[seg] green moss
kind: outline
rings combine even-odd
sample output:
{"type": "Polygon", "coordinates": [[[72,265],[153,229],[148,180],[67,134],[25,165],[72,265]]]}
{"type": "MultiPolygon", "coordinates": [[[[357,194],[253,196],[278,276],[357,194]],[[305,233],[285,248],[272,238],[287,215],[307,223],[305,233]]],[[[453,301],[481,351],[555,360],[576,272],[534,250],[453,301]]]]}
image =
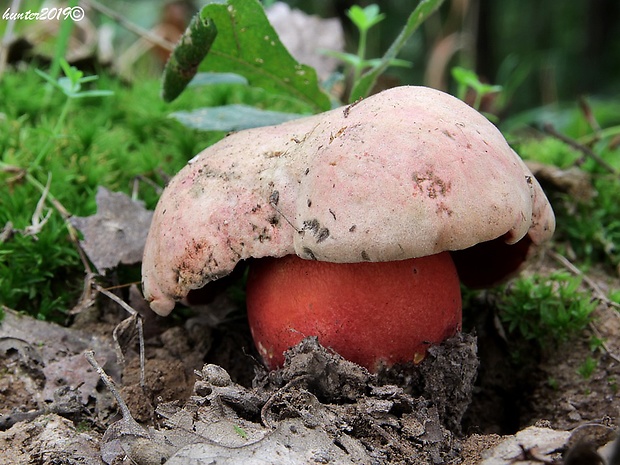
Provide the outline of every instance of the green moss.
{"type": "Polygon", "coordinates": [[[590,294],[580,289],[581,279],[564,272],[554,272],[548,276],[536,275],[519,277],[506,286],[497,289],[497,305],[500,319],[510,334],[529,341],[536,341],[540,346],[547,347],[568,341],[573,335],[578,334],[585,329],[591,320],[591,315],[596,306],[596,302],[592,300],[590,294]]]}
{"type": "Polygon", "coordinates": [[[545,164],[554,165],[560,168],[565,169],[575,165],[582,157],[582,154],[565,143],[555,138],[548,137],[541,139],[530,139],[524,140],[519,144],[518,151],[520,156],[527,160],[535,160],[545,164]]]}
{"type": "MultiPolygon", "coordinates": [[[[45,102],[45,82],[31,70],[25,72],[5,74],[0,82],[0,99],[3,103],[0,116],[0,230],[10,221],[17,230],[29,226],[41,192],[19,173],[5,170],[8,166],[28,170],[43,185],[51,175],[50,193],[74,216],[87,216],[96,212],[95,194],[99,185],[115,191],[131,192],[136,176],[143,176],[162,186],[166,177],[174,174],[195,154],[222,137],[223,133],[203,133],[186,128],[168,116],[171,111],[208,106],[231,100],[235,102],[262,100],[265,106],[273,103],[259,91],[235,89],[223,86],[187,92],[170,106],[159,99],[160,85],[158,80],[142,81],[130,87],[110,77],[104,76],[96,82],[97,88],[113,90],[114,96],[73,100],[65,123],[54,137],[55,127],[66,98],[58,92],[53,92],[50,102],[45,102]],[[30,169],[32,163],[52,137],[51,149],[37,169],[30,169]]],[[[36,238],[17,234],[0,244],[0,303],[43,318],[61,318],[76,302],[81,290],[84,270],[60,214],[54,210],[48,222],[36,238]]],[[[159,194],[147,183],[140,183],[138,196],[150,208],[154,208],[159,194]]],[[[44,213],[50,208],[47,203],[44,213]]]]}

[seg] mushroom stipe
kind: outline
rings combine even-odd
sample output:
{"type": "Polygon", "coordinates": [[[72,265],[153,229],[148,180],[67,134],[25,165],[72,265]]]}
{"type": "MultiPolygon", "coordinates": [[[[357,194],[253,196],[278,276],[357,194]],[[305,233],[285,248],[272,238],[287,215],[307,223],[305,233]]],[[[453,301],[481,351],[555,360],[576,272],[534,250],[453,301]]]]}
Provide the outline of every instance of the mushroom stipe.
{"type": "MultiPolygon", "coordinates": [[[[258,270],[280,269],[272,261],[296,255],[307,261],[295,260],[310,267],[312,261],[355,264],[397,262],[451,252],[461,282],[477,287],[491,286],[518,272],[537,248],[552,236],[555,226],[553,211],[538,182],[492,123],[465,103],[443,92],[423,87],[398,87],[379,93],[350,106],[274,126],[252,129],[232,134],[200,153],[170,181],[157,206],[146,243],[143,264],[143,290],[153,310],[165,316],[190,292],[231,273],[238,262],[251,258],[274,257],[268,265],[256,264],[258,270]]],[[[255,335],[270,324],[255,316],[271,313],[259,311],[248,297],[248,306],[255,335]]],[[[428,315],[404,306],[404,312],[429,321],[436,319],[439,306],[428,303],[423,306],[428,315]]],[[[262,338],[267,365],[275,366],[281,347],[262,338]]],[[[402,357],[383,353],[358,359],[372,368],[378,360],[388,364],[402,357]]],[[[315,285],[299,281],[296,288],[279,286],[281,294],[302,295],[315,285]]],[[[346,292],[330,294],[334,300],[342,299],[351,292],[356,280],[349,279],[346,292]]],[[[385,305],[380,318],[406,320],[402,312],[386,313],[385,305]]],[[[365,344],[342,331],[337,334],[352,346],[365,344]]],[[[393,306],[402,306],[403,298],[390,294],[393,306]]],[[[317,317],[308,307],[301,312],[310,321],[317,317]]],[[[357,315],[364,298],[348,308],[357,315]]],[[[443,330],[447,337],[460,323],[447,323],[450,329],[443,330]]],[[[375,282],[368,287],[379,289],[391,284],[375,282]]],[[[421,341],[439,342],[439,338],[422,336],[421,341]]],[[[298,325],[284,330],[303,332],[298,325]]],[[[330,345],[345,350],[331,338],[330,345]]],[[[263,294],[255,290],[249,293],[263,298],[263,294]]],[[[262,301],[261,308],[272,304],[262,301]]]]}
{"type": "Polygon", "coordinates": [[[459,278],[449,253],[445,252],[436,255],[399,261],[344,264],[304,260],[294,255],[276,259],[267,257],[250,265],[247,287],[247,308],[251,332],[260,355],[271,370],[284,364],[283,353],[307,336],[317,336],[321,344],[334,350],[345,358],[376,372],[382,367],[411,361],[418,362],[424,359],[428,347],[452,336],[461,328],[461,299],[459,278]]]}

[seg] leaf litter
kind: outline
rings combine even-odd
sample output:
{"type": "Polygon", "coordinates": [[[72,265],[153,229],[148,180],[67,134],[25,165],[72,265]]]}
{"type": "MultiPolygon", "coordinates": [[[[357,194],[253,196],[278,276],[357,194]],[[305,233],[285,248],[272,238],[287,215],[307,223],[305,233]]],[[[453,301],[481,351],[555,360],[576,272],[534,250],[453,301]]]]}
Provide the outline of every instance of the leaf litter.
{"type": "Polygon", "coordinates": [[[107,270],[117,267],[120,264],[135,264],[141,261],[145,242],[152,216],[152,212],[144,208],[143,203],[132,200],[125,194],[112,192],[100,186],[95,197],[98,209],[97,214],[87,217],[72,217],[70,221],[73,226],[82,232],[84,238],[80,244],[101,275],[107,270]]]}
{"type": "MultiPolygon", "coordinates": [[[[78,330],[31,319],[4,308],[7,316],[0,329],[0,397],[3,406],[0,412],[0,463],[218,463],[339,463],[408,464],[462,463],[467,464],[552,463],[574,465],[577,456],[608,457],[608,464],[619,463],[614,455],[615,422],[618,416],[613,380],[620,374],[613,353],[603,354],[589,392],[579,392],[574,376],[558,377],[562,392],[549,392],[542,382],[529,396],[539,404],[529,411],[531,427],[500,437],[491,423],[471,427],[477,406],[484,404],[493,370],[479,370],[478,363],[488,364],[488,357],[480,357],[477,347],[488,352],[486,340],[463,334],[431,349],[428,358],[418,365],[391,369],[375,375],[320,346],[315,338],[306,339],[288,353],[285,368],[268,373],[256,361],[245,321],[232,310],[223,312],[223,319],[215,323],[211,309],[233,305],[224,298],[207,307],[208,314],[194,316],[180,323],[153,317],[135,285],[125,297],[116,299],[131,315],[128,319],[113,311],[78,330]],[[101,382],[105,371],[118,387],[115,400],[101,382]],[[84,353],[94,350],[100,373],[89,365],[84,353]],[[144,324],[144,339],[135,337],[138,320],[144,324]],[[114,325],[119,336],[115,344],[111,336],[114,325]],[[120,364],[117,355],[119,347],[125,358],[120,364]],[[573,405],[568,413],[563,405],[573,405]]],[[[98,214],[71,221],[84,234],[83,248],[100,272],[139,260],[151,213],[123,194],[100,190],[97,197],[98,214]]],[[[597,311],[596,329],[614,351],[619,320],[614,310],[602,304],[597,311]]],[[[543,373],[576,368],[571,358],[553,361],[552,355],[548,366],[541,365],[543,373]]],[[[573,351],[588,354],[583,342],[573,344],[573,351]]],[[[91,280],[92,290],[99,293],[106,290],[91,280]]],[[[82,307],[83,314],[97,306],[82,307]]]]}

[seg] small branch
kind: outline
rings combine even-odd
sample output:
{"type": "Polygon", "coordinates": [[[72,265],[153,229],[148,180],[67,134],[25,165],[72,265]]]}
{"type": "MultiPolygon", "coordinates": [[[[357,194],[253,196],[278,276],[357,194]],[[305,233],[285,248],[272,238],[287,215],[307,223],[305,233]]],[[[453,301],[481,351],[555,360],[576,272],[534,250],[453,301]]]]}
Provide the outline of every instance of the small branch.
{"type": "Polygon", "coordinates": [[[143,321],[141,317],[138,317],[137,321],[137,325],[139,342],[140,369],[140,384],[143,391],[146,387],[145,362],[145,347],[143,325],[143,321]]]}
{"type": "Polygon", "coordinates": [[[115,385],[113,381],[107,373],[103,369],[100,364],[96,361],[93,350],[89,350],[84,353],[87,360],[90,364],[97,372],[103,382],[115,398],[118,404],[124,419],[131,419],[133,418],[129,409],[127,405],[122,398],[115,385]]]}
{"type": "Polygon", "coordinates": [[[4,172],[17,173],[15,177],[24,178],[42,193],[42,197],[45,193],[45,197],[60,214],[63,218],[71,240],[75,246],[87,274],[92,274],[92,270],[89,261],[80,244],[77,232],[68,219],[72,216],[67,209],[49,192],[49,187],[45,186],[40,182],[31,174],[25,169],[0,162],[0,170],[4,172]]]}
{"type": "Polygon", "coordinates": [[[509,463],[514,464],[527,461],[531,463],[554,464],[556,463],[556,461],[547,457],[543,454],[540,451],[536,446],[529,448],[527,448],[521,444],[518,445],[521,450],[520,454],[512,459],[509,463]]]}
{"type": "Polygon", "coordinates": [[[547,253],[558,262],[561,264],[572,273],[582,278],[585,283],[594,291],[596,299],[611,307],[616,308],[620,310],[620,304],[617,303],[608,298],[599,286],[566,258],[555,251],[549,250],[547,253]]]}
{"type": "Polygon", "coordinates": [[[36,207],[31,219],[31,225],[26,227],[23,232],[23,236],[31,236],[37,241],[37,236],[49,219],[52,212],[51,208],[44,217],[43,213],[43,209],[45,205],[46,199],[49,194],[49,192],[51,181],[51,174],[48,174],[48,179],[36,207]]]}
{"type": "MultiPolygon", "coordinates": [[[[609,299],[598,285],[561,254],[551,250],[547,253],[572,273],[581,278],[594,292],[594,298],[605,304],[609,307],[615,307],[616,309],[620,309],[620,304],[617,303],[609,299]]],[[[589,326],[597,338],[601,341],[601,345],[607,354],[618,363],[620,363],[620,358],[611,350],[609,346],[604,340],[598,329],[593,322],[589,322],[589,326]]],[[[616,310],[613,315],[618,315],[616,310]]]]}
{"type": "Polygon", "coordinates": [[[273,426],[267,418],[267,413],[276,400],[281,394],[285,392],[293,386],[309,378],[309,374],[305,374],[292,379],[281,388],[276,391],[266,402],[261,409],[260,415],[262,423],[265,427],[273,429],[273,426]]]}
{"type": "Polygon", "coordinates": [[[128,30],[150,42],[168,51],[173,51],[176,46],[172,43],[146,29],[134,23],[129,21],[123,16],[111,9],[95,0],[81,0],[81,2],[89,6],[115,21],[128,30]]]}
{"type": "Polygon", "coordinates": [[[138,312],[134,309],[128,304],[114,294],[110,292],[97,283],[92,284],[96,290],[112,300],[118,304],[124,309],[132,316],[136,315],[138,312]]]}
{"type": "Polygon", "coordinates": [[[74,315],[79,313],[84,309],[89,307],[95,303],[95,294],[93,291],[93,281],[96,276],[92,273],[86,272],[84,280],[83,288],[82,293],[78,302],[69,312],[69,314],[74,315]]]}
{"type": "Polygon", "coordinates": [[[594,160],[600,165],[612,174],[619,175],[618,171],[590,148],[567,136],[557,131],[552,124],[548,123],[543,126],[543,130],[550,135],[560,140],[594,160]]]}
{"type": "Polygon", "coordinates": [[[601,128],[599,124],[594,115],[592,108],[586,98],[582,96],[579,100],[579,105],[583,114],[591,128],[595,134],[595,140],[598,140],[600,137],[601,128]]]}
{"type": "MultiPolygon", "coordinates": [[[[163,192],[163,188],[159,185],[149,178],[143,175],[138,175],[134,178],[134,182],[143,182],[148,185],[152,187],[159,196],[163,192]]],[[[137,187],[134,187],[134,191],[138,189],[137,187]]]]}
{"type": "MultiPolygon", "coordinates": [[[[136,328],[138,333],[140,365],[140,384],[143,389],[146,385],[145,364],[145,348],[143,326],[142,318],[139,313],[128,304],[117,296],[94,281],[93,285],[94,289],[101,293],[115,302],[128,312],[131,316],[130,318],[135,319],[136,328]]],[[[122,351],[122,348],[118,340],[117,331],[121,326],[121,322],[114,330],[113,335],[116,345],[117,359],[118,357],[119,364],[124,364],[124,355],[122,351]]]]}
{"type": "Polygon", "coordinates": [[[616,356],[611,350],[598,329],[594,324],[595,323],[590,322],[589,326],[605,351],[609,356],[617,362],[620,363],[620,357],[616,356]]]}

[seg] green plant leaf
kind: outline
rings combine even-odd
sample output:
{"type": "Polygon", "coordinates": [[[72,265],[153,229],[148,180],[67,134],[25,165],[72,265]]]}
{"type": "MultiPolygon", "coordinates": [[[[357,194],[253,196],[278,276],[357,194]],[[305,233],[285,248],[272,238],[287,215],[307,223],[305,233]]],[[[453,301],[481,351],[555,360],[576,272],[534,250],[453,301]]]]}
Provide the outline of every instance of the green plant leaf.
{"type": "Polygon", "coordinates": [[[59,62],[62,69],[66,77],[74,84],[78,84],[83,77],[84,73],[76,67],[72,66],[62,57],[59,62]]]}
{"type": "MultiPolygon", "coordinates": [[[[375,67],[380,64],[382,59],[378,58],[374,59],[362,59],[357,55],[349,53],[330,50],[324,50],[324,55],[331,56],[340,60],[344,63],[353,67],[358,66],[365,68],[375,67]]],[[[412,67],[412,62],[405,60],[396,58],[389,61],[389,66],[405,67],[409,68],[412,67]]]]}
{"type": "Polygon", "coordinates": [[[237,74],[233,73],[211,73],[203,72],[196,74],[189,84],[191,86],[199,86],[219,84],[233,84],[248,85],[247,79],[237,74]]]}
{"type": "Polygon", "coordinates": [[[34,69],[36,73],[54,87],[64,93],[69,99],[79,98],[113,96],[113,91],[100,90],[81,91],[82,84],[94,81],[98,79],[98,75],[83,76],[83,72],[74,67],[69,65],[64,59],[60,59],[60,64],[66,76],[60,77],[57,79],[53,79],[52,76],[38,69],[34,69]]]}
{"type": "Polygon", "coordinates": [[[72,94],[72,98],[81,98],[102,97],[106,97],[114,95],[114,92],[109,90],[90,90],[88,91],[82,91],[73,95],[72,94]]]}
{"type": "Polygon", "coordinates": [[[34,72],[46,81],[52,86],[57,89],[65,93],[65,88],[60,85],[57,80],[53,78],[48,74],[38,69],[35,69],[34,72]]]}
{"type": "Polygon", "coordinates": [[[418,28],[433,12],[437,10],[444,0],[422,0],[408,18],[406,25],[387,51],[384,55],[379,64],[363,74],[359,81],[355,83],[351,93],[350,100],[352,102],[364,97],[368,96],[378,77],[389,67],[391,62],[398,54],[407,41],[418,28]]]}
{"type": "Polygon", "coordinates": [[[247,439],[248,437],[247,433],[244,429],[239,426],[235,425],[233,425],[233,428],[236,433],[241,437],[244,439],[247,439]]]}
{"type": "Polygon", "coordinates": [[[360,31],[367,31],[373,26],[377,24],[385,18],[385,14],[380,13],[379,5],[372,4],[362,8],[357,5],[352,6],[346,13],[349,18],[360,31]]]}
{"type": "Polygon", "coordinates": [[[172,113],[171,116],[176,119],[184,125],[191,128],[207,131],[236,131],[251,128],[278,124],[305,116],[305,115],[272,111],[264,110],[249,106],[240,104],[232,104],[223,106],[202,108],[194,111],[181,111],[172,113]]]}
{"type": "Polygon", "coordinates": [[[358,55],[350,53],[333,50],[321,50],[324,55],[333,57],[338,59],[344,63],[353,67],[357,66],[361,66],[363,59],[358,56],[358,55]]]}
{"type": "Polygon", "coordinates": [[[477,94],[484,95],[491,93],[502,91],[502,86],[488,84],[481,82],[478,76],[474,71],[460,67],[454,67],[451,71],[453,78],[459,83],[459,93],[458,97],[463,100],[464,98],[467,87],[472,88],[477,94]]]}
{"type": "Polygon", "coordinates": [[[57,81],[60,88],[67,97],[73,97],[80,92],[81,88],[81,84],[80,84],[79,80],[74,82],[71,78],[64,76],[66,77],[60,77],[57,81]]]}
{"type": "Polygon", "coordinates": [[[276,94],[302,102],[307,108],[309,112],[316,113],[328,110],[332,107],[329,96],[320,88],[316,72],[313,68],[298,63],[281,43],[275,31],[267,19],[263,8],[257,0],[229,0],[226,4],[218,3],[207,4],[201,11],[201,16],[210,18],[217,27],[218,34],[209,52],[199,68],[202,71],[235,73],[245,77],[251,86],[259,87],[276,94]]]}

